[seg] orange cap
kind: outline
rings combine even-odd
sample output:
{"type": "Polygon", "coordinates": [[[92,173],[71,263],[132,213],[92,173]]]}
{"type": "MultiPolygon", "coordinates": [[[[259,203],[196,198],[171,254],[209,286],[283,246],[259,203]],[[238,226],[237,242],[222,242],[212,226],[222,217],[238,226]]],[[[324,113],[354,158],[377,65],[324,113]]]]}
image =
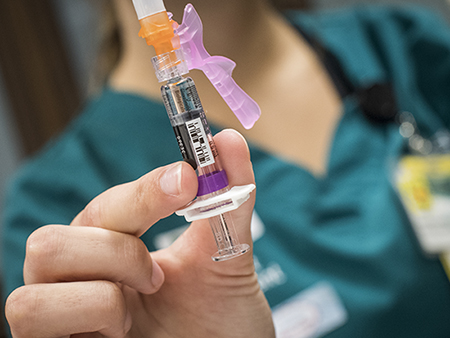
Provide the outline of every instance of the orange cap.
{"type": "Polygon", "coordinates": [[[163,11],[146,17],[140,20],[141,29],[139,33],[139,36],[146,39],[147,44],[154,46],[157,55],[168,53],[180,48],[179,37],[175,35],[174,30],[178,25],[176,22],[169,18],[167,12],[163,11]]]}

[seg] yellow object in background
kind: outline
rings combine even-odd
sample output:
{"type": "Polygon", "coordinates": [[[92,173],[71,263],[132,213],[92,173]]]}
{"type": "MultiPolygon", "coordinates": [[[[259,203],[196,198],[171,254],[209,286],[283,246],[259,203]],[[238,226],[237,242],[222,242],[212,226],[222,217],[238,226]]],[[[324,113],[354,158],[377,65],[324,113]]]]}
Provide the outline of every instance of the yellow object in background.
{"type": "Polygon", "coordinates": [[[440,259],[449,280],[450,282],[450,251],[447,252],[443,253],[442,253],[440,257],[440,259]]]}
{"type": "Polygon", "coordinates": [[[409,155],[402,158],[399,163],[395,174],[396,186],[413,228],[424,251],[428,254],[440,256],[445,269],[450,275],[450,154],[434,154],[425,156],[417,156],[409,155]]]}
{"type": "Polygon", "coordinates": [[[404,202],[410,211],[427,210],[430,208],[432,201],[432,197],[428,180],[429,163],[426,157],[412,156],[406,156],[400,161],[398,170],[397,181],[397,186],[404,202]]]}

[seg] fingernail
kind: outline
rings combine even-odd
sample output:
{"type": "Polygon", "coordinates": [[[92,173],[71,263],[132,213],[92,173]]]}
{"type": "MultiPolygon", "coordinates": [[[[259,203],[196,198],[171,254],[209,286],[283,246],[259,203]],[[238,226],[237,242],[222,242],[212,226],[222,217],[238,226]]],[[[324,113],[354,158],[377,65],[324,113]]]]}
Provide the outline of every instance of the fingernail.
{"type": "Polygon", "coordinates": [[[248,148],[248,143],[245,137],[240,133],[236,130],[234,129],[228,128],[223,130],[224,131],[230,132],[230,131],[237,135],[244,141],[248,148]]]}
{"type": "Polygon", "coordinates": [[[159,264],[155,262],[155,260],[152,261],[153,266],[152,271],[152,276],[151,281],[154,287],[158,289],[163,284],[164,280],[164,273],[159,264]]]}
{"type": "Polygon", "coordinates": [[[127,333],[130,331],[133,323],[132,318],[131,312],[128,309],[127,312],[124,325],[124,332],[127,333]]]}
{"type": "Polygon", "coordinates": [[[160,186],[162,191],[168,195],[176,196],[180,194],[181,190],[181,163],[176,163],[178,164],[173,165],[167,169],[160,179],[160,186]]]}

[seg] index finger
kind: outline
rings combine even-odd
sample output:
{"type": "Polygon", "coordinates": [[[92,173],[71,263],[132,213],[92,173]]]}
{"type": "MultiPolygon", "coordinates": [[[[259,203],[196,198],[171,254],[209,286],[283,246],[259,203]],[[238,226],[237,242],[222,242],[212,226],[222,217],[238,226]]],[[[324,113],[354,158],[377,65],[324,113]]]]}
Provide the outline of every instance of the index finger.
{"type": "Polygon", "coordinates": [[[97,227],[134,235],[139,237],[152,225],[159,220],[168,216],[195,198],[198,185],[195,171],[187,163],[180,162],[156,169],[135,181],[117,186],[106,191],[95,198],[77,216],[70,225],[97,227]]]}

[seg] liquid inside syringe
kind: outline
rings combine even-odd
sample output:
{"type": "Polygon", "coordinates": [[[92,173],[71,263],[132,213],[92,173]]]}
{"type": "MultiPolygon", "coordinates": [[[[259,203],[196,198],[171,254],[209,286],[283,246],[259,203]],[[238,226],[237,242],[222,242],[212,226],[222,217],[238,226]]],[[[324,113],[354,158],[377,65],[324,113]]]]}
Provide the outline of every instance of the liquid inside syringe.
{"type": "MultiPolygon", "coordinates": [[[[181,76],[171,80],[161,88],[163,100],[176,136],[178,144],[184,160],[190,164],[197,172],[199,185],[197,196],[197,201],[204,201],[229,191],[228,180],[226,174],[221,165],[211,132],[193,81],[190,77],[185,78],[181,76]]],[[[249,244],[240,244],[230,212],[208,218],[219,251],[212,256],[213,260],[218,261],[232,258],[249,251],[249,244]]],[[[213,209],[219,209],[227,203],[226,200],[219,203],[213,204],[200,208],[199,212],[209,212],[213,209]]]]}

